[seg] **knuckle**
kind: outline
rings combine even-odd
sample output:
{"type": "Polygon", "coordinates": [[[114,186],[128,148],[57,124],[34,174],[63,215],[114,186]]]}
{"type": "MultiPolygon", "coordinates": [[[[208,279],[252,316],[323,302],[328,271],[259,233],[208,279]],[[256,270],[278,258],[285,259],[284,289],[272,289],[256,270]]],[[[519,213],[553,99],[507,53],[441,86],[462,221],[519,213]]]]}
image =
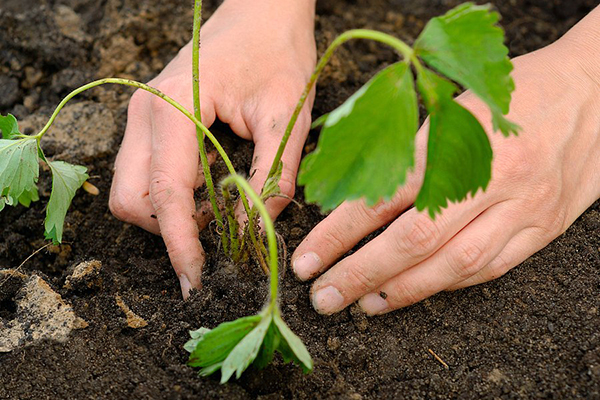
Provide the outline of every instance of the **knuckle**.
{"type": "Polygon", "coordinates": [[[170,203],[174,193],[173,179],[169,178],[167,174],[156,174],[151,177],[150,188],[149,187],[150,194],[150,198],[157,212],[166,207],[170,203]]]}
{"type": "Polygon", "coordinates": [[[462,279],[465,279],[475,274],[482,269],[485,265],[487,254],[484,246],[476,242],[469,242],[467,243],[457,245],[454,250],[450,253],[449,260],[449,264],[455,276],[462,279]]]}
{"type": "Polygon", "coordinates": [[[537,164],[531,162],[531,155],[532,153],[523,149],[518,146],[514,146],[509,151],[498,155],[498,159],[494,162],[495,170],[494,172],[499,180],[507,180],[511,181],[523,179],[526,179],[534,174],[537,164]]]}
{"type": "Polygon", "coordinates": [[[334,249],[334,254],[341,254],[345,252],[345,232],[337,225],[333,225],[322,229],[322,243],[326,245],[326,247],[334,249]]]}
{"type": "Polygon", "coordinates": [[[438,221],[433,221],[428,215],[420,214],[415,220],[408,232],[406,236],[401,235],[404,243],[398,245],[401,246],[406,247],[406,252],[413,257],[422,257],[430,253],[437,245],[441,236],[441,232],[438,224],[442,217],[443,216],[438,216],[438,221]]]}
{"type": "Polygon", "coordinates": [[[412,285],[408,285],[406,281],[401,279],[397,279],[392,285],[392,290],[389,292],[385,292],[388,296],[388,302],[396,307],[403,307],[414,304],[423,299],[419,296],[418,292],[412,285]]]}
{"type": "Polygon", "coordinates": [[[372,222],[386,222],[391,220],[396,217],[404,204],[404,196],[400,191],[389,201],[380,203],[371,208],[366,208],[366,213],[368,219],[372,222]]]}
{"type": "Polygon", "coordinates": [[[500,253],[488,266],[488,272],[486,277],[485,275],[485,280],[492,280],[498,278],[502,276],[512,269],[514,265],[504,256],[500,253]]]}
{"type": "Polygon", "coordinates": [[[295,193],[295,188],[296,188],[294,180],[289,178],[289,176],[282,176],[280,180],[279,181],[279,186],[281,194],[287,197],[292,198],[294,197],[295,193]]]}
{"type": "Polygon", "coordinates": [[[109,200],[109,209],[114,216],[118,219],[125,222],[132,222],[133,220],[134,213],[136,209],[135,202],[135,197],[126,191],[116,190],[111,193],[109,200]]]}
{"type": "Polygon", "coordinates": [[[375,286],[375,282],[374,277],[371,276],[364,271],[361,264],[351,264],[347,269],[345,275],[346,281],[355,293],[360,294],[366,293],[372,290],[375,286]]]}

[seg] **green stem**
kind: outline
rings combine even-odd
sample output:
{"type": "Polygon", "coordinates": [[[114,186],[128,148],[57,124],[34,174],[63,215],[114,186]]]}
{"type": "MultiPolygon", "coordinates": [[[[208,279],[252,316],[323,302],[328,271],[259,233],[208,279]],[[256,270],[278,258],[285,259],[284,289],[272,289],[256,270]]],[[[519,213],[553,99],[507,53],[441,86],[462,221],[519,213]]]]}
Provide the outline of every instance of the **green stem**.
{"type": "MultiPolygon", "coordinates": [[[[51,126],[62,108],[75,96],[89,89],[105,84],[117,84],[135,87],[146,91],[161,98],[178,110],[199,128],[209,139],[222,157],[230,173],[235,174],[235,170],[230,160],[225,151],[213,134],[193,115],[184,107],[179,103],[160,91],[145,84],[133,80],[118,78],[105,78],[87,84],[79,88],[74,90],[61,101],[42,130],[34,137],[39,141],[51,126]]],[[[248,215],[250,214],[250,209],[248,201],[243,191],[240,190],[240,197],[248,215]]]]}
{"type": "MultiPolygon", "coordinates": [[[[193,87],[194,116],[201,122],[200,86],[199,75],[199,64],[200,32],[202,20],[201,14],[202,8],[202,0],[195,0],[194,7],[193,32],[192,45],[193,50],[192,57],[193,87]]],[[[201,129],[196,126],[196,131],[199,149],[200,157],[206,184],[208,191],[210,200],[217,223],[222,232],[224,232],[224,224],[222,215],[217,204],[215,191],[204,142],[204,136],[201,129]]]]}
{"type": "Polygon", "coordinates": [[[259,196],[245,179],[238,175],[233,174],[225,179],[222,183],[225,186],[234,182],[238,188],[241,187],[245,190],[248,196],[252,200],[254,208],[256,207],[264,223],[266,232],[269,250],[269,257],[268,261],[270,270],[270,299],[269,308],[272,310],[276,309],[278,290],[278,259],[277,242],[273,222],[263,202],[259,196]]]}
{"type": "Polygon", "coordinates": [[[314,86],[323,69],[337,48],[346,42],[353,39],[365,39],[372,40],[389,45],[403,55],[404,58],[416,64],[418,60],[414,54],[412,48],[402,41],[388,34],[382,32],[364,29],[356,29],[344,32],[333,41],[327,49],[317,65],[299,100],[287,126],[286,130],[282,138],[268,175],[267,180],[276,174],[278,165],[280,161],[294,126],[310,92],[314,86]]]}

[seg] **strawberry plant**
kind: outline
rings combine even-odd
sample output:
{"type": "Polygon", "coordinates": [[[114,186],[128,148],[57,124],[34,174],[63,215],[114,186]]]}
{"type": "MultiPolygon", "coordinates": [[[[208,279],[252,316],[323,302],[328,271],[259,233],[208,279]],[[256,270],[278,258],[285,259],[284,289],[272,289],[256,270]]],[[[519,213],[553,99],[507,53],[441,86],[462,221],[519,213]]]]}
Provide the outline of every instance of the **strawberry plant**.
{"type": "Polygon", "coordinates": [[[347,31],[333,41],[319,61],[291,117],[260,195],[253,191],[249,184],[237,174],[222,146],[201,121],[199,88],[199,48],[202,0],[195,0],[192,56],[194,111],[189,111],[165,94],[147,85],[127,79],[107,78],[90,83],[71,92],[58,106],[43,129],[35,135],[22,135],[13,115],[0,116],[0,212],[5,206],[28,205],[39,199],[37,188],[40,161],[46,163],[52,174],[52,190],[46,210],[45,235],[55,243],[61,243],[65,216],[76,191],[88,178],[85,167],[47,159],[40,142],[65,104],[82,91],[107,83],[132,86],[149,92],[169,103],[195,124],[201,161],[210,200],[224,251],[235,261],[243,260],[251,250],[263,269],[270,274],[270,301],[259,314],[224,323],[211,330],[204,328],[190,332],[191,338],[184,347],[190,354],[189,365],[200,368],[202,377],[221,370],[221,382],[227,382],[235,372],[238,379],[250,363],[261,368],[271,361],[275,351],[280,351],[285,361],[294,361],[307,372],[314,368],[310,356],[300,339],[283,322],[278,305],[278,260],[275,230],[263,203],[270,197],[278,195],[282,166],[281,158],[298,116],[323,69],[337,48],[351,39],[373,40],[392,47],[403,58],[379,72],[338,108],[316,120],[313,125],[322,129],[316,150],[304,158],[300,168],[299,183],[305,186],[306,201],[318,203],[324,210],[333,209],[343,201],[364,198],[369,205],[391,198],[414,166],[415,138],[418,128],[418,92],[430,116],[426,169],[423,183],[415,203],[417,210],[426,210],[433,219],[450,202],[461,201],[481,189],[485,190],[491,178],[492,149],[485,131],[478,120],[453,98],[460,86],[470,90],[490,108],[493,131],[500,131],[506,136],[517,132],[518,126],[506,119],[514,85],[510,73],[512,69],[502,30],[497,24],[500,15],[488,7],[466,3],[429,22],[412,47],[387,33],[362,29],[347,31]],[[222,182],[222,200],[218,198],[208,164],[204,141],[205,136],[211,141],[223,159],[231,175],[222,182]],[[241,230],[233,213],[230,185],[236,185],[249,222],[241,230]],[[263,220],[267,246],[258,232],[258,218],[263,220]]]}

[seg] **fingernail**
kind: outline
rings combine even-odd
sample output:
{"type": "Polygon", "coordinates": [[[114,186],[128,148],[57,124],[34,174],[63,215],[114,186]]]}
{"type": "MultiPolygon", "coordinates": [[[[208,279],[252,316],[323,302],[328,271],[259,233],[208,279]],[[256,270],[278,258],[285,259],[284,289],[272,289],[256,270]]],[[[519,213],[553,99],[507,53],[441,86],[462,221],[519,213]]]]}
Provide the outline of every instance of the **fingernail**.
{"type": "Polygon", "coordinates": [[[293,264],[293,269],[295,274],[300,280],[305,281],[310,279],[321,270],[323,264],[320,258],[316,253],[312,252],[308,252],[296,258],[293,264]]]}
{"type": "Polygon", "coordinates": [[[381,295],[377,293],[369,293],[361,298],[358,303],[365,313],[372,316],[380,314],[388,310],[389,308],[388,302],[381,295]]]}
{"type": "Polygon", "coordinates": [[[342,309],[344,305],[344,299],[339,290],[332,286],[327,286],[327,287],[320,289],[313,294],[312,299],[312,305],[316,311],[322,314],[332,314],[342,309]]]}
{"type": "Polygon", "coordinates": [[[184,300],[185,300],[189,297],[192,286],[187,276],[183,274],[182,273],[179,277],[180,282],[181,290],[184,300]]]}

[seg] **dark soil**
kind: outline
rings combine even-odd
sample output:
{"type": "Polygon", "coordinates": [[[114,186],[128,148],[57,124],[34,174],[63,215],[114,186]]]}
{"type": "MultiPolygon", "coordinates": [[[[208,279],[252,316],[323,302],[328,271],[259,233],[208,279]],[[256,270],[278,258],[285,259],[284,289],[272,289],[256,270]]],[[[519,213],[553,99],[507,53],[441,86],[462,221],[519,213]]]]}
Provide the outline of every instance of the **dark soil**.
{"type": "MultiPolygon", "coordinates": [[[[90,326],[74,332],[66,343],[45,342],[0,355],[0,398],[20,399],[33,398],[83,399],[182,398],[343,398],[600,398],[600,205],[597,201],[565,234],[501,279],[459,292],[443,293],[421,303],[383,317],[367,318],[354,307],[329,318],[315,314],[308,300],[309,285],[298,283],[289,272],[282,282],[282,309],[288,325],[304,339],[315,361],[315,372],[308,375],[279,359],[263,371],[249,371],[240,380],[221,386],[217,377],[202,379],[185,364],[187,331],[257,312],[265,301],[267,280],[253,263],[236,268],[220,258],[213,235],[207,231],[202,236],[209,258],[203,276],[204,288],[184,302],[161,239],[113,218],[107,207],[113,164],[120,138],[118,133],[111,150],[83,160],[101,193],[97,198],[80,191],[68,215],[64,245],[40,252],[21,267],[24,273],[39,272],[90,326]],[[102,286],[70,291],[62,288],[73,264],[94,258],[102,261],[102,286]],[[117,293],[149,326],[131,330],[114,299],[117,293]],[[448,370],[432,357],[430,348],[448,364],[448,370]]],[[[33,114],[46,115],[68,91],[94,78],[112,75],[130,76],[145,82],[159,72],[189,38],[192,18],[191,0],[2,0],[0,7],[0,110],[22,118],[33,114]],[[72,21],[73,14],[80,16],[74,28],[63,21],[72,21]]],[[[336,35],[349,28],[367,27],[387,31],[411,42],[428,20],[460,2],[455,0],[375,0],[367,2],[332,0],[318,3],[317,40],[321,51],[336,35]]],[[[554,41],[599,2],[595,0],[509,0],[493,2],[502,13],[512,56],[520,55],[554,41]]],[[[379,68],[395,59],[392,51],[371,43],[350,43],[335,56],[318,87],[315,116],[331,110],[349,96],[379,68]]],[[[43,216],[49,188],[48,175],[44,173],[40,185],[43,200],[27,208],[9,208],[0,213],[0,268],[15,268],[43,244],[43,216]]],[[[306,233],[323,217],[314,206],[289,207],[276,223],[291,253],[306,233]]],[[[129,89],[111,87],[97,89],[78,98],[109,105],[119,132],[123,132],[129,89]]],[[[229,135],[222,125],[217,130],[236,154],[238,170],[248,169],[252,148],[229,135]]],[[[15,287],[0,287],[0,322],[13,316],[15,287]]],[[[216,1],[208,1],[206,18],[216,6],[216,1]]],[[[51,156],[60,150],[48,147],[51,156]]]]}

